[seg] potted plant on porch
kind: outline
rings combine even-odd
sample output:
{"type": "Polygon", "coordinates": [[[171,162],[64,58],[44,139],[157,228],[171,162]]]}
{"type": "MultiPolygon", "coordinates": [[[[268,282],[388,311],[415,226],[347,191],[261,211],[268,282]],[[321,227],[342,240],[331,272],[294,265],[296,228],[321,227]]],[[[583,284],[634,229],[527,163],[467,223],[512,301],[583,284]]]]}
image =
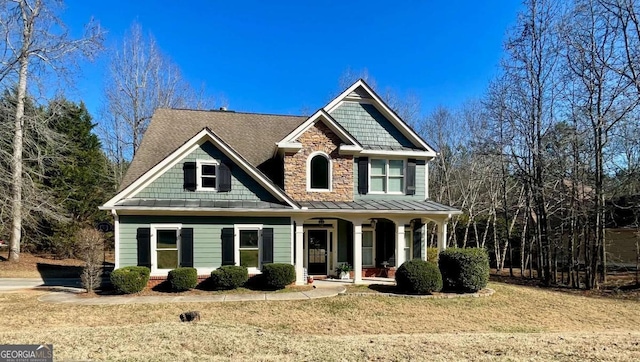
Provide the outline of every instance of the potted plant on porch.
{"type": "Polygon", "coordinates": [[[336,272],[340,279],[344,280],[350,278],[350,273],[349,273],[352,269],[350,265],[348,263],[344,263],[339,265],[336,269],[336,272]]]}

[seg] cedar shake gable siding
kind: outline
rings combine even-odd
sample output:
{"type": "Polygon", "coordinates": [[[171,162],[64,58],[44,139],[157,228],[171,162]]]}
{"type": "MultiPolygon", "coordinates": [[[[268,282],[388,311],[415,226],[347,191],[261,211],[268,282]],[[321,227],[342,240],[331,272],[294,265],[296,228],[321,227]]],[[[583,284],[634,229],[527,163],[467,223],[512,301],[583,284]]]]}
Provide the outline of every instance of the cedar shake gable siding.
{"type": "Polygon", "coordinates": [[[354,181],[353,168],[353,155],[339,155],[339,147],[342,142],[338,136],[322,122],[317,122],[301,135],[297,140],[302,145],[302,149],[294,154],[285,154],[284,159],[284,185],[285,191],[294,201],[353,201],[353,185],[354,181]],[[331,159],[331,191],[307,191],[307,165],[309,156],[318,150],[329,155],[331,159]]]}

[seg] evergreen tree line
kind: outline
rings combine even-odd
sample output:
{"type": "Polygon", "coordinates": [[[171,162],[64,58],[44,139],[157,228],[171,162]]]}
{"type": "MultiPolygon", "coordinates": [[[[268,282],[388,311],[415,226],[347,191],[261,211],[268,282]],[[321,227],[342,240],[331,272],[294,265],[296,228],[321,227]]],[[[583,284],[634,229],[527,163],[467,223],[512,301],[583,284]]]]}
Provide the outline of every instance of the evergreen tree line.
{"type": "MultiPolygon", "coordinates": [[[[43,105],[38,105],[32,97],[27,97],[25,102],[24,163],[23,241],[22,250],[41,253],[49,253],[61,258],[74,257],[77,250],[75,246],[76,234],[83,227],[95,228],[98,223],[111,220],[105,212],[98,210],[98,206],[114,194],[114,186],[110,171],[110,163],[102,149],[101,141],[93,131],[96,126],[83,103],[76,103],[63,99],[54,99],[43,105]]],[[[10,188],[10,161],[12,141],[12,127],[16,104],[16,89],[5,89],[0,98],[0,146],[0,186],[8,196],[10,188]]],[[[10,232],[11,218],[9,197],[2,197],[0,201],[0,238],[7,239],[10,232]]]]}

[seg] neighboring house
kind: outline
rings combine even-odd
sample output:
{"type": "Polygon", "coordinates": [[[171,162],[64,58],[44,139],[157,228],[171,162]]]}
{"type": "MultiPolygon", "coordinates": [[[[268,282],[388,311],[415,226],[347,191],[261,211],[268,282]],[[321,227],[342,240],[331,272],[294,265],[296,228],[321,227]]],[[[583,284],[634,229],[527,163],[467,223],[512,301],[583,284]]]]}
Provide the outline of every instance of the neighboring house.
{"type": "Polygon", "coordinates": [[[160,109],[155,113],[117,194],[100,208],[112,211],[115,221],[115,266],[144,265],[151,268],[152,276],[166,276],[168,271],[179,266],[196,267],[201,276],[223,265],[245,265],[253,275],[266,263],[290,263],[296,266],[296,284],[303,284],[306,269],[309,275],[333,275],[337,265],[348,263],[353,266],[355,283],[362,282],[362,277],[379,275],[411,258],[426,258],[424,224],[428,221],[437,222],[439,249],[445,249],[446,221],[460,210],[428,200],[428,162],[438,154],[389,108],[364,81],[359,80],[327,105],[309,117],[256,114],[227,111],[204,111],[160,109]]]}

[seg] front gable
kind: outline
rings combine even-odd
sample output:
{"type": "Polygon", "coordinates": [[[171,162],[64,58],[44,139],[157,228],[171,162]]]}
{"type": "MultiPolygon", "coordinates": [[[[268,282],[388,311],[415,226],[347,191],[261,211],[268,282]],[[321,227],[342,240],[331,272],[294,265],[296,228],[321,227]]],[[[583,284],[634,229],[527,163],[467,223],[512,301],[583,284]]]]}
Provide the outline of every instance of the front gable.
{"type": "MultiPolygon", "coordinates": [[[[186,200],[195,199],[219,201],[229,206],[215,206],[213,207],[242,207],[243,201],[260,202],[270,204],[274,202],[297,209],[298,205],[281,189],[209,129],[205,128],[133,182],[104,204],[100,209],[109,209],[138,200],[186,200]],[[200,168],[202,164],[210,166],[213,164],[217,166],[213,172],[219,176],[213,189],[199,190],[196,179],[206,174],[211,181],[211,169],[200,168]],[[226,201],[237,201],[240,203],[231,203],[226,201]]],[[[207,186],[204,179],[202,185],[207,186]]]]}
{"type": "MultiPolygon", "coordinates": [[[[288,143],[298,145],[296,149],[285,151],[283,156],[284,172],[284,187],[287,194],[297,201],[353,201],[353,155],[341,153],[345,145],[345,136],[337,134],[330,125],[330,120],[321,116],[315,121],[308,125],[288,143]],[[312,181],[312,162],[317,156],[321,162],[327,162],[328,181],[325,188],[321,189],[314,188],[312,181]]],[[[361,147],[353,144],[349,146],[361,147]]]]}
{"type": "Polygon", "coordinates": [[[238,201],[261,201],[275,203],[279,201],[228,157],[210,142],[206,141],[198,146],[190,153],[141,190],[130,198],[155,199],[190,199],[238,201]],[[227,191],[222,191],[197,187],[193,190],[185,189],[184,184],[185,172],[184,165],[190,163],[200,168],[204,164],[222,164],[229,168],[231,188],[227,191]]]}

